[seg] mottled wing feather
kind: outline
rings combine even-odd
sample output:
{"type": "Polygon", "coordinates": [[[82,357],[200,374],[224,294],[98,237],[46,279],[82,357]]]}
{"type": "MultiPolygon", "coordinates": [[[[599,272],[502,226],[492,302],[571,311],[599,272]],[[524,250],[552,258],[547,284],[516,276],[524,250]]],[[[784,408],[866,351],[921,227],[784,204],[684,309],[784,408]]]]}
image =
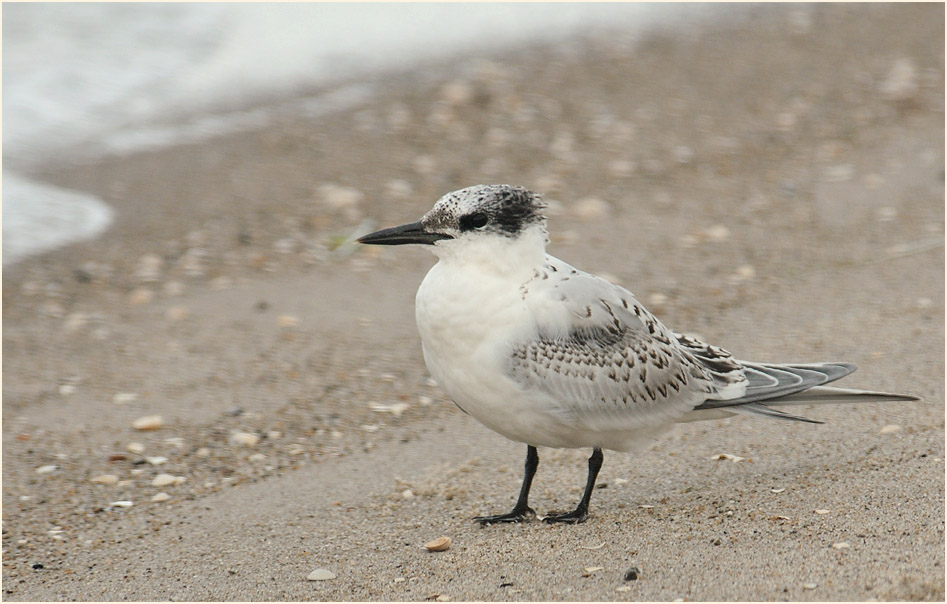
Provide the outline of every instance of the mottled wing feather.
{"type": "Polygon", "coordinates": [[[551,330],[547,333],[541,328],[539,337],[514,348],[509,373],[524,387],[545,392],[559,405],[558,411],[570,421],[592,430],[631,429],[664,425],[677,419],[707,399],[742,395],[745,380],[736,365],[725,351],[673,333],[639,303],[630,292],[601,279],[569,268],[572,272],[548,290],[571,314],[571,326],[567,332],[551,330]]]}

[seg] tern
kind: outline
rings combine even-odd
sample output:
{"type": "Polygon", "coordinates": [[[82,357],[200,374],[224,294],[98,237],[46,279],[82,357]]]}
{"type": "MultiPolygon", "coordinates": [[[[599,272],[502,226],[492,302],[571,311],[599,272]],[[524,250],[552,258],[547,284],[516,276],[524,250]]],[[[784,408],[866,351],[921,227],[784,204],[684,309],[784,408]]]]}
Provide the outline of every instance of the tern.
{"type": "Polygon", "coordinates": [[[784,420],[820,423],[770,406],[849,402],[911,401],[917,397],[825,386],[855,371],[855,365],[840,362],[779,364],[740,361],[723,349],[669,329],[625,288],[575,268],[545,252],[549,234],[541,196],[524,188],[507,185],[477,185],[446,194],[419,221],[371,233],[358,239],[359,243],[384,245],[423,244],[439,258],[416,292],[416,317],[425,362],[432,376],[461,409],[492,430],[527,447],[524,477],[515,506],[509,513],[475,517],[482,524],[525,521],[537,516],[527,500],[539,462],[537,447],[592,448],[584,494],[574,511],[543,516],[546,523],[579,523],[587,520],[590,501],[605,449],[623,452],[636,450],[678,422],[749,414],[784,420]]]}

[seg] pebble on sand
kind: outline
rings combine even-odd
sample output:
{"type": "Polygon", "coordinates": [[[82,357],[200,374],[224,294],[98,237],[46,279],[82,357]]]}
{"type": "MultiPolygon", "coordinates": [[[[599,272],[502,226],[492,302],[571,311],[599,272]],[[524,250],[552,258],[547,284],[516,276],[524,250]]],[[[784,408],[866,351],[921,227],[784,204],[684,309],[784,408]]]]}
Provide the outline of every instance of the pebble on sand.
{"type": "Polygon", "coordinates": [[[238,445],[250,447],[256,446],[260,441],[260,437],[257,435],[245,432],[237,432],[232,434],[230,438],[231,442],[238,445]]]}
{"type": "Polygon", "coordinates": [[[313,571],[308,575],[307,579],[310,581],[319,581],[335,579],[336,575],[331,571],[327,569],[321,569],[321,568],[313,571]]]}
{"type": "Polygon", "coordinates": [[[129,403],[136,401],[138,398],[138,394],[134,393],[116,393],[113,397],[112,402],[117,405],[129,403]]]}
{"type": "Polygon", "coordinates": [[[154,297],[154,292],[151,290],[143,287],[141,288],[137,288],[129,294],[128,300],[131,305],[142,305],[150,303],[154,297]]]}
{"type": "Polygon", "coordinates": [[[152,480],[151,485],[156,487],[160,487],[167,486],[175,484],[177,480],[175,476],[164,473],[159,474],[152,480]]]}
{"type": "Polygon", "coordinates": [[[43,475],[51,473],[58,469],[58,466],[54,465],[45,465],[39,467],[35,470],[37,474],[43,475]]]}
{"type": "Polygon", "coordinates": [[[721,453],[713,456],[709,459],[717,461],[723,460],[727,460],[731,461],[735,463],[743,460],[746,458],[725,453],[721,453]]]}
{"type": "Polygon", "coordinates": [[[596,197],[587,197],[576,202],[572,209],[574,215],[582,221],[592,221],[601,219],[607,216],[610,212],[610,205],[605,201],[596,197]]]}
{"type": "Polygon", "coordinates": [[[158,415],[149,415],[140,417],[133,422],[132,426],[135,430],[142,431],[150,431],[157,430],[163,427],[164,423],[162,416],[158,415]]]}
{"type": "Polygon", "coordinates": [[[451,537],[441,537],[436,539],[425,544],[424,547],[429,551],[438,552],[445,551],[449,549],[452,543],[451,537]]]}
{"type": "Polygon", "coordinates": [[[880,84],[879,91],[882,97],[890,101],[905,101],[914,97],[918,91],[918,76],[916,67],[911,59],[901,57],[893,62],[885,78],[880,84]]]}
{"type": "Polygon", "coordinates": [[[106,474],[104,475],[96,476],[89,481],[95,484],[112,485],[117,483],[119,479],[116,475],[110,474],[106,474]]]}
{"type": "Polygon", "coordinates": [[[168,500],[171,498],[170,495],[164,492],[160,492],[152,497],[151,500],[153,502],[163,502],[168,500]]]}
{"type": "Polygon", "coordinates": [[[897,432],[901,430],[901,426],[895,424],[891,424],[885,426],[879,430],[879,434],[887,434],[897,432]]]}
{"type": "Polygon", "coordinates": [[[116,501],[109,504],[109,507],[128,508],[132,507],[135,504],[131,501],[125,500],[119,500],[121,501],[116,501]]]}

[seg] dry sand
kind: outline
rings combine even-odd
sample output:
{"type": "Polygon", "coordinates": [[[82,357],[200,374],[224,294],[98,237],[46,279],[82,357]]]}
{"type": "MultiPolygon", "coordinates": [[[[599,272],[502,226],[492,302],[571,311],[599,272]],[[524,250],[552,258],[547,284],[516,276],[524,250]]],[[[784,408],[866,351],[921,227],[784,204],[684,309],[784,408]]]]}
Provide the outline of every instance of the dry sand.
{"type": "MultiPolygon", "coordinates": [[[[612,33],[496,57],[485,56],[374,82],[382,93],[360,107],[321,119],[284,111],[263,129],[208,142],[46,170],[39,178],[103,196],[118,212],[117,222],[102,238],[27,260],[3,274],[3,592],[5,600],[665,600],[791,600],[944,599],[944,6],[902,5],[758,7],[726,25],[702,24],[636,41],[612,33]],[[415,220],[444,192],[481,181],[529,185],[551,199],[552,254],[626,285],[676,330],[699,334],[745,358],[773,361],[847,360],[861,367],[844,385],[914,393],[922,403],[803,408],[827,424],[816,426],[744,418],[679,426],[640,455],[607,454],[586,524],[477,527],[471,516],[510,508],[518,488],[525,447],[493,434],[459,412],[427,378],[413,321],[413,293],[433,258],[421,249],[331,249],[367,217],[385,225],[415,220]],[[136,432],[133,420],[154,413],[164,417],[160,430],[136,432]],[[422,545],[441,535],[454,540],[447,552],[429,553],[422,545]],[[334,572],[332,581],[306,581],[317,567],[334,572]],[[185,481],[152,487],[162,472],[185,481]],[[118,484],[92,484],[101,475],[114,475],[118,484]],[[623,580],[630,567],[640,568],[638,580],[623,580]],[[711,461],[723,452],[743,461],[711,461]]],[[[584,483],[586,451],[543,451],[531,502],[540,512],[573,507],[584,483]]]]}

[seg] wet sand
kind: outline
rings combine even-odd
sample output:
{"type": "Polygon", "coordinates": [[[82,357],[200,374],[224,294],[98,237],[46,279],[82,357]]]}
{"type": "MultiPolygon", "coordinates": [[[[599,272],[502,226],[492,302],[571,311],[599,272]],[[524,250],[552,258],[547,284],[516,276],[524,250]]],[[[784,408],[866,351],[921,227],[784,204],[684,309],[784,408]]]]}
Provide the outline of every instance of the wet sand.
{"type": "MultiPolygon", "coordinates": [[[[465,60],[372,81],[379,93],[353,109],[314,119],[301,110],[278,112],[265,128],[195,144],[49,169],[36,177],[98,195],[115,208],[118,220],[103,237],[27,260],[3,272],[3,587],[5,600],[840,600],[944,598],[944,12],[943,5],[756,7],[724,25],[706,22],[640,39],[596,33],[563,44],[465,60]],[[456,409],[427,377],[413,320],[413,293],[434,258],[422,249],[359,249],[345,242],[355,230],[414,221],[449,190],[481,182],[524,184],[550,199],[551,254],[622,283],[678,332],[696,333],[744,358],[772,362],[846,360],[861,368],[841,385],[915,394],[921,403],[803,408],[800,413],[828,422],[817,426],[739,418],[678,426],[639,455],[607,453],[588,522],[578,526],[515,525],[479,528],[469,518],[510,508],[518,490],[525,447],[490,432],[456,409]],[[163,417],[157,430],[135,431],[132,423],[149,414],[163,417]],[[447,552],[427,552],[422,545],[443,535],[454,541],[447,552]],[[337,575],[327,582],[306,580],[319,567],[337,575]]],[[[573,508],[584,483],[587,451],[543,450],[531,502],[540,512],[573,508]]]]}

